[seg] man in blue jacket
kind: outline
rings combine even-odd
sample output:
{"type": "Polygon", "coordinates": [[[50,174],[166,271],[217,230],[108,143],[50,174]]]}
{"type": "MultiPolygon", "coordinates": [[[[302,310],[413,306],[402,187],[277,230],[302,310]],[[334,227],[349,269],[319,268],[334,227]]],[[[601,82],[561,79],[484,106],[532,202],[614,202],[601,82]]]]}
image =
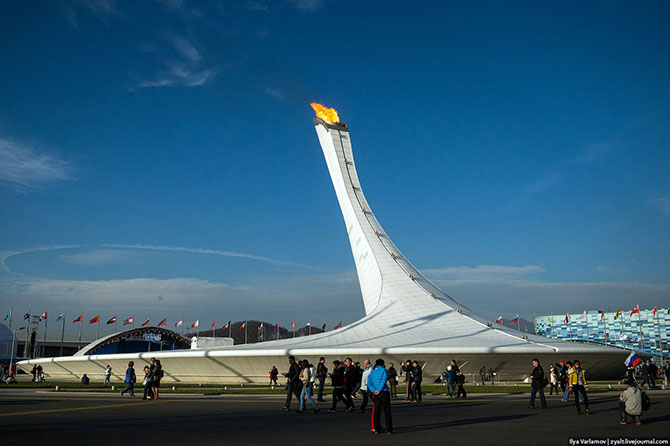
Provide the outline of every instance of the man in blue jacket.
{"type": "Polygon", "coordinates": [[[380,417],[380,411],[384,410],[386,427],[388,435],[393,433],[389,388],[387,382],[388,378],[383,359],[376,360],[374,369],[369,374],[367,383],[369,392],[373,394],[373,401],[372,422],[371,431],[375,433],[381,432],[380,417]]]}

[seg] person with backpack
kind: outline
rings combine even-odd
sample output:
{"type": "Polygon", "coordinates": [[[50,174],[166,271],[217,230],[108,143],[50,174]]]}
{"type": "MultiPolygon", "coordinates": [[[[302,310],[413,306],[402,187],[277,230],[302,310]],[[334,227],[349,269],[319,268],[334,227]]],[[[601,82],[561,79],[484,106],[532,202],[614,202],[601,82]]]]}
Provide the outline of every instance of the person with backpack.
{"type": "Polygon", "coordinates": [[[538,359],[533,359],[532,362],[534,368],[531,373],[530,377],[532,381],[531,386],[531,395],[529,404],[528,408],[534,409],[534,404],[537,392],[539,392],[541,404],[542,409],[547,409],[546,399],[544,393],[544,387],[546,386],[547,380],[545,377],[544,370],[540,364],[538,359]]]}
{"type": "Polygon", "coordinates": [[[136,377],[134,369],[134,363],[135,362],[131,361],[128,363],[128,367],[126,371],[125,378],[126,387],[121,391],[121,397],[127,392],[129,392],[131,397],[134,397],[134,384],[136,381],[136,377]]]}
{"type": "Polygon", "coordinates": [[[303,413],[305,406],[305,398],[310,402],[314,410],[313,411],[314,415],[320,411],[318,406],[314,401],[312,395],[313,386],[316,380],[315,371],[313,367],[308,360],[304,360],[300,363],[301,367],[299,378],[302,383],[302,388],[300,398],[300,403],[298,413],[303,413]]]}
{"type": "Polygon", "coordinates": [[[348,400],[344,397],[345,389],[345,368],[338,359],[333,362],[333,370],[330,375],[331,377],[333,389],[332,394],[332,407],[327,411],[331,413],[336,412],[336,406],[338,401],[342,401],[345,406],[345,411],[350,411],[353,406],[350,406],[348,400]]]}
{"type": "Polygon", "coordinates": [[[641,416],[643,409],[643,405],[642,392],[640,388],[638,388],[635,382],[625,379],[625,383],[627,387],[620,395],[619,407],[620,419],[620,424],[624,425],[628,423],[628,416],[631,416],[636,425],[641,425],[641,416]]]}
{"type": "Polygon", "coordinates": [[[569,388],[574,394],[577,411],[581,414],[580,399],[580,394],[582,395],[587,416],[590,414],[587,392],[588,386],[585,377],[585,373],[579,361],[575,359],[574,363],[573,372],[569,377],[569,388]]]}
{"type": "Polygon", "coordinates": [[[159,359],[153,358],[153,362],[155,366],[153,371],[151,384],[153,395],[153,399],[156,400],[159,398],[159,392],[160,382],[164,375],[160,361],[159,359]]]}

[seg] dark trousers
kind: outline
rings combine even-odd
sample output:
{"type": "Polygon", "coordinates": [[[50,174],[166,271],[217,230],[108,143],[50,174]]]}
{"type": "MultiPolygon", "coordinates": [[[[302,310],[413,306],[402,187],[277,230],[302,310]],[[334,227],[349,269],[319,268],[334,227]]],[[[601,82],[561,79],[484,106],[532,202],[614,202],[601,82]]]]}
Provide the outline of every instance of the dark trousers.
{"type": "Polygon", "coordinates": [[[552,395],[554,391],[557,395],[559,394],[558,389],[558,385],[555,383],[550,383],[550,395],[552,395]]]}
{"type": "Polygon", "coordinates": [[[380,418],[382,410],[385,416],[385,423],[387,431],[393,431],[392,418],[391,411],[390,396],[388,391],[380,391],[378,395],[373,395],[373,402],[372,421],[371,428],[379,432],[381,429],[380,418]]]}
{"type": "Polygon", "coordinates": [[[419,402],[422,401],[422,396],[421,381],[417,382],[412,382],[413,390],[414,400],[419,402]]]}
{"type": "Polygon", "coordinates": [[[369,396],[369,392],[366,390],[362,390],[362,394],[363,400],[360,407],[360,410],[363,411],[365,410],[368,404],[369,396]]]}
{"type": "Polygon", "coordinates": [[[627,422],[627,418],[628,416],[632,417],[635,422],[640,422],[640,415],[632,415],[627,413],[625,409],[625,402],[621,401],[619,402],[619,406],[620,420],[623,422],[627,422]]]}
{"type": "Polygon", "coordinates": [[[576,407],[578,411],[581,411],[579,394],[581,393],[585,407],[588,412],[589,408],[589,405],[586,391],[585,390],[584,386],[580,385],[573,385],[572,387],[575,395],[575,399],[576,407]]]}
{"type": "Polygon", "coordinates": [[[353,407],[354,405],[352,395],[353,390],[351,391],[346,391],[344,394],[344,396],[347,402],[347,407],[353,407]]]}
{"type": "Polygon", "coordinates": [[[293,393],[300,402],[300,397],[302,382],[296,378],[292,382],[288,383],[287,388],[287,394],[285,403],[285,407],[288,409],[290,406],[293,393]]]}
{"type": "MultiPolygon", "coordinates": [[[[350,405],[344,395],[344,388],[342,387],[335,387],[333,388],[332,397],[332,405],[331,410],[335,410],[338,401],[342,401],[347,409],[351,406],[350,405]]],[[[351,398],[350,395],[349,398],[351,398]]]]}
{"type": "Polygon", "coordinates": [[[143,398],[146,399],[153,399],[153,392],[151,387],[151,383],[147,383],[147,384],[142,387],[144,387],[143,398]]]}
{"type": "Polygon", "coordinates": [[[122,395],[126,392],[130,392],[130,396],[134,396],[134,383],[132,382],[129,383],[127,383],[125,388],[121,391],[121,395],[122,395]]]}
{"type": "Polygon", "coordinates": [[[536,394],[539,392],[541,404],[542,408],[546,408],[547,406],[543,387],[532,387],[531,392],[530,403],[528,404],[532,407],[534,407],[535,397],[536,399],[536,394]]]}
{"type": "Polygon", "coordinates": [[[465,390],[463,386],[463,384],[458,384],[458,388],[457,397],[461,397],[461,393],[462,395],[462,396],[464,399],[467,395],[465,390]]]}
{"type": "Polygon", "coordinates": [[[323,393],[325,382],[325,377],[318,377],[319,383],[318,390],[317,401],[323,401],[323,393]]]}

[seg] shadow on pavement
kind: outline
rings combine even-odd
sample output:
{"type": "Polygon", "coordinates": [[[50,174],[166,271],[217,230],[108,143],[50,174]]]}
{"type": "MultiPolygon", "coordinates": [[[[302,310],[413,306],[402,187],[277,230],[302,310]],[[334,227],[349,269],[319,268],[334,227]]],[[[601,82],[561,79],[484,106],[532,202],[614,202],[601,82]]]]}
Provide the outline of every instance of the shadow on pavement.
{"type": "Polygon", "coordinates": [[[440,423],[426,424],[394,428],[394,433],[408,433],[420,431],[425,431],[459,426],[500,421],[507,421],[521,419],[533,416],[532,414],[522,414],[518,415],[486,417],[458,420],[440,423]]]}

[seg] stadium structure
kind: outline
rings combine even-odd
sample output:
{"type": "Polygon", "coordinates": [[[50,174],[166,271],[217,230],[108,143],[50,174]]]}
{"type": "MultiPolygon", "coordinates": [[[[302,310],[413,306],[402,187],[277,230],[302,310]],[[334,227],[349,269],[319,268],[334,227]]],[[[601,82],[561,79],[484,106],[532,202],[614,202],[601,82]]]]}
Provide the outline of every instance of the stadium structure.
{"type": "Polygon", "coordinates": [[[110,363],[114,370],[122,372],[131,359],[139,369],[153,357],[160,358],[167,382],[210,383],[265,383],[271,366],[285,367],[287,354],[315,362],[323,355],[328,362],[350,356],[356,360],[383,358],[398,365],[408,359],[417,360],[423,367],[425,380],[439,377],[451,359],[456,359],[464,373],[475,373],[483,366],[493,369],[497,374],[519,379],[527,377],[532,368],[531,359],[537,358],[544,363],[580,358],[592,379],[619,376],[628,352],[620,349],[561,341],[523,333],[490,322],[444,292],[417,270],[395,245],[380,225],[363,193],[356,168],[349,129],[338,117],[334,110],[313,104],[317,114],[314,124],[342,213],[356,268],[365,311],[364,318],[336,330],[309,336],[225,347],[127,354],[81,355],[22,361],[19,366],[27,371],[36,363],[41,363],[49,380],[78,379],[84,372],[93,379],[97,376],[101,381],[105,365],[110,363]]]}

